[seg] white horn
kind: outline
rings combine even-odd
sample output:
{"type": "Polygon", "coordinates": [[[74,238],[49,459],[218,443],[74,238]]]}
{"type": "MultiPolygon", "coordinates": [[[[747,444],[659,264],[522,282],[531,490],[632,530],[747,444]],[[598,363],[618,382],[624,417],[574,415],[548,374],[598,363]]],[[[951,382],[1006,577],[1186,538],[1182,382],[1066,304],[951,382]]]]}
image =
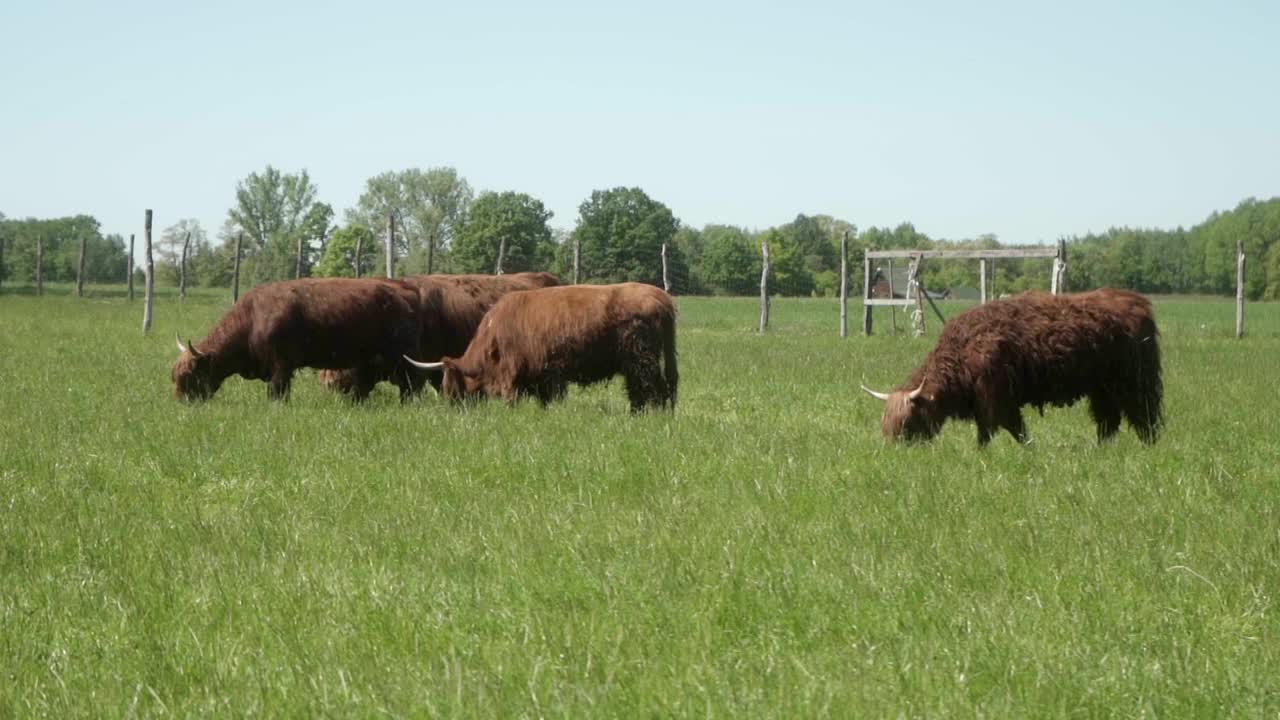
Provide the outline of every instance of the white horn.
{"type": "Polygon", "coordinates": [[[925,383],[927,376],[921,379],[922,380],[919,386],[908,394],[908,400],[915,400],[923,391],[925,383]]]}
{"type": "Polygon", "coordinates": [[[179,336],[175,334],[175,340],[178,349],[181,354],[187,351],[187,347],[181,341],[179,336]]]}
{"type": "Polygon", "coordinates": [[[403,355],[404,359],[414,366],[426,370],[437,370],[443,367],[443,362],[421,362],[413,359],[406,355],[403,355]]]}
{"type": "Polygon", "coordinates": [[[890,396],[888,394],[879,392],[872,390],[864,385],[861,385],[862,390],[873,397],[882,401],[888,401],[890,396]]]}

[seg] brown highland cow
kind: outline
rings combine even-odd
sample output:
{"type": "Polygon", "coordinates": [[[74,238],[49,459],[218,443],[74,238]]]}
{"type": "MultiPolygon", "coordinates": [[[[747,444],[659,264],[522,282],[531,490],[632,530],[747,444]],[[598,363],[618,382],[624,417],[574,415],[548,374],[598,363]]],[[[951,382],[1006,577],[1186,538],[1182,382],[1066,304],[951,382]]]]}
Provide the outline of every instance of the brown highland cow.
{"type": "Polygon", "coordinates": [[[882,431],[889,440],[931,440],[949,418],[975,420],[979,445],[985,445],[1001,427],[1023,443],[1029,441],[1020,408],[1029,404],[1043,413],[1045,405],[1066,406],[1087,397],[1100,442],[1117,434],[1123,416],[1145,444],[1155,443],[1162,424],[1162,379],[1158,333],[1150,302],[1142,296],[1125,290],[1103,289],[1091,292],[1055,296],[1039,292],[1027,292],[967,310],[947,322],[934,349],[903,386],[888,394],[862,389],[886,403],[882,419],[882,431]]]}
{"type": "MultiPolygon", "coordinates": [[[[404,281],[418,288],[420,321],[422,332],[416,357],[435,362],[445,356],[459,356],[463,354],[474,335],[482,317],[497,300],[509,292],[555,286],[561,284],[553,274],[542,272],[522,272],[499,275],[468,274],[462,275],[437,274],[405,277],[404,281]]],[[[360,382],[362,372],[354,368],[334,370],[319,370],[318,377],[325,387],[338,392],[351,394],[360,382]]],[[[440,390],[440,373],[429,373],[426,379],[440,390]]]]}
{"type": "Polygon", "coordinates": [[[540,289],[510,294],[499,300],[485,316],[475,337],[461,358],[447,357],[436,363],[411,362],[420,368],[443,371],[442,394],[454,402],[478,396],[501,397],[512,403],[521,396],[534,396],[544,405],[565,396],[569,383],[588,385],[622,374],[633,413],[649,407],[675,409],[678,381],[675,338],[676,310],[672,299],[665,291],[647,284],[627,283],[601,286],[581,285],[540,289]]]}
{"type": "Polygon", "coordinates": [[[420,375],[403,358],[405,353],[419,350],[419,289],[398,280],[366,279],[306,279],[268,283],[254,288],[244,295],[199,344],[178,340],[179,357],[172,371],[175,397],[181,400],[206,400],[214,394],[228,376],[235,375],[269,382],[269,397],[280,400],[288,397],[293,373],[299,368],[356,368],[352,391],[358,399],[366,398],[377,379],[391,376],[400,388],[402,401],[420,388],[420,375]]]}

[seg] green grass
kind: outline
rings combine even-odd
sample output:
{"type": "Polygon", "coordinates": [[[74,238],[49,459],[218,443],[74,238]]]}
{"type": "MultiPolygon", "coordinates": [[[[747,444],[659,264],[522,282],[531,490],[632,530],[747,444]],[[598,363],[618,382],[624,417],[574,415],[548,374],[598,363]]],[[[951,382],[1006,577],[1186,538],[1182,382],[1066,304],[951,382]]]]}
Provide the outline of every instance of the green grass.
{"type": "Polygon", "coordinates": [[[1280,713],[1280,637],[1275,601],[1280,575],[1276,360],[1280,352],[1280,305],[1250,305],[1248,339],[1232,340],[1234,312],[1230,302],[1159,300],[1156,311],[1164,333],[1168,426],[1158,445],[1144,449],[1129,430],[1100,448],[1084,407],[1027,415],[1034,444],[1020,448],[1006,435],[979,451],[972,424],[951,424],[927,447],[887,446],[878,435],[879,406],[856,385],[895,386],[926,353],[932,340],[885,336],[837,338],[834,302],[778,300],[770,334],[757,336],[758,306],[752,300],[681,298],[679,412],[631,417],[620,384],[577,391],[551,410],[489,403],[458,411],[430,396],[401,407],[388,385],[360,408],[325,393],[304,373],[289,404],[269,404],[265,384],[234,379],[206,406],[182,406],[170,398],[174,331],[199,339],[227,307],[225,293],[196,293],[183,308],[165,295],[149,338],[140,333],[141,301],[130,304],[103,289],[87,299],[0,295],[0,716],[250,715],[507,717],[1269,716],[1280,713]]]}

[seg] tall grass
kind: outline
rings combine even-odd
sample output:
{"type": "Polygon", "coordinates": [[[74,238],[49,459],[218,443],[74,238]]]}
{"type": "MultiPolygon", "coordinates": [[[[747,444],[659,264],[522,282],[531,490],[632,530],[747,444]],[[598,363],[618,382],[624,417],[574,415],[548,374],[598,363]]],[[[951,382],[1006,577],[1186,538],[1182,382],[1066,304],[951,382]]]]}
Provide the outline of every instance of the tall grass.
{"type": "Polygon", "coordinates": [[[1275,716],[1280,706],[1280,641],[1274,604],[1280,567],[1274,374],[1280,343],[1280,306],[1250,305],[1250,337],[1233,341],[1230,303],[1159,301],[1165,353],[1168,428],[1156,447],[1144,448],[1129,431],[1099,447],[1084,407],[1027,415],[1033,445],[1020,448],[1006,434],[980,451],[972,425],[953,424],[928,447],[887,446],[878,435],[879,404],[856,391],[860,381],[883,388],[900,382],[929,349],[930,339],[836,337],[837,308],[829,301],[777,301],[769,335],[754,334],[758,307],[750,300],[685,298],[680,301],[681,404],[675,415],[630,416],[621,384],[577,391],[551,409],[490,403],[454,410],[430,395],[403,407],[388,386],[355,407],[300,376],[289,404],[270,404],[263,383],[232,379],[208,405],[187,407],[170,399],[174,331],[199,339],[228,305],[222,295],[197,294],[183,306],[162,301],[151,337],[140,335],[141,301],[0,295],[0,716],[174,714],[533,716],[701,716],[1076,715],[1275,716]]]}

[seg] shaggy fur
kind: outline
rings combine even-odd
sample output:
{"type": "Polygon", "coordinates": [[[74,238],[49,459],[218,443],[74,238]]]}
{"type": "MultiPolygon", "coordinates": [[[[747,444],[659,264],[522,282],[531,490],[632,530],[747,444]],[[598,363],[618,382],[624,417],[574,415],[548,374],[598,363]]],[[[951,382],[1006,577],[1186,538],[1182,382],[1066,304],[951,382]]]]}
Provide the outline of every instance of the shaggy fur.
{"type": "Polygon", "coordinates": [[[639,282],[604,286],[581,285],[516,292],[500,299],[486,315],[477,334],[461,358],[444,357],[442,395],[456,402],[474,396],[501,397],[511,402],[522,396],[533,396],[545,405],[564,396],[570,383],[588,385],[623,375],[632,410],[639,412],[647,407],[675,409],[678,381],[675,339],[675,307],[672,298],[663,290],[639,282]]]}
{"type": "Polygon", "coordinates": [[[984,446],[1001,427],[1023,443],[1028,440],[1020,408],[1030,404],[1043,414],[1044,406],[1070,406],[1078,399],[1087,398],[1100,442],[1117,434],[1123,416],[1145,444],[1155,443],[1162,423],[1162,380],[1158,332],[1150,302],[1142,296],[1125,290],[1104,289],[1085,293],[1055,296],[1039,292],[1027,292],[971,309],[950,319],[927,359],[886,402],[881,428],[888,439],[930,440],[950,417],[976,421],[978,443],[984,446]],[[913,400],[909,396],[916,388],[923,388],[913,400]]]}
{"type": "Polygon", "coordinates": [[[293,374],[297,368],[356,368],[352,393],[359,399],[366,397],[378,378],[394,376],[403,399],[420,388],[419,374],[403,360],[403,354],[419,350],[419,289],[395,279],[294,279],[260,285],[247,292],[199,344],[187,343],[187,350],[181,353],[172,371],[175,397],[181,400],[204,400],[212,396],[230,375],[269,381],[269,397],[282,400],[288,397],[293,374]]]}
{"type": "MultiPolygon", "coordinates": [[[[482,317],[497,300],[509,292],[555,286],[561,284],[553,274],[541,272],[524,272],[499,275],[449,275],[441,274],[406,277],[404,281],[418,288],[420,321],[422,332],[416,357],[426,361],[438,361],[441,357],[462,355],[475,334],[482,317]]],[[[336,392],[353,393],[361,381],[361,371],[355,368],[337,370],[322,370],[318,373],[321,384],[336,392]]],[[[429,373],[425,378],[440,390],[440,373],[429,373]]],[[[378,380],[391,380],[389,375],[378,380]]]]}

